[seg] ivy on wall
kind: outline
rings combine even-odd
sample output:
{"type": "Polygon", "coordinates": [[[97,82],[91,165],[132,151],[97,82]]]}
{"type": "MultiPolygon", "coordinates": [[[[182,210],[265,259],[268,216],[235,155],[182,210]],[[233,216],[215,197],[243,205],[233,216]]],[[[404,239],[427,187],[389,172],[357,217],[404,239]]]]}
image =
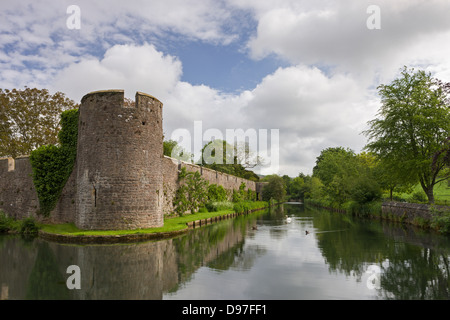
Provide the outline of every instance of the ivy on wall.
{"type": "Polygon", "coordinates": [[[78,119],[78,108],[72,110],[64,111],[61,115],[61,131],[58,133],[59,145],[49,145],[43,146],[31,152],[30,159],[33,173],[33,182],[38,195],[40,207],[39,213],[48,216],[55,206],[60,196],[61,192],[73,169],[76,157],[77,149],[78,119]]]}

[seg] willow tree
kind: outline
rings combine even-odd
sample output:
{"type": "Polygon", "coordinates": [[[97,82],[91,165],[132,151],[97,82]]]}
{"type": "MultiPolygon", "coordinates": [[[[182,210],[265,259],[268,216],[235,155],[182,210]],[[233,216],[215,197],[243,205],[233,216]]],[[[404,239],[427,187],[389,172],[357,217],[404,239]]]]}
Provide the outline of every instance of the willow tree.
{"type": "Polygon", "coordinates": [[[8,156],[15,158],[21,155],[27,155],[40,146],[59,144],[58,133],[60,129],[60,117],[62,112],[68,110],[76,108],[75,102],[66,97],[63,93],[59,92],[52,95],[46,89],[26,88],[22,90],[14,89],[10,90],[6,89],[0,89],[0,157],[8,156]]]}
{"type": "Polygon", "coordinates": [[[447,153],[442,151],[446,149],[450,135],[450,115],[446,90],[441,84],[428,73],[421,70],[408,69],[404,67],[401,72],[401,76],[388,85],[382,85],[378,87],[382,105],[375,119],[369,121],[369,129],[364,132],[369,141],[365,149],[376,154],[379,159],[383,161],[397,173],[396,177],[406,182],[413,180],[418,181],[428,198],[429,204],[434,203],[434,196],[433,189],[436,184],[449,178],[448,170],[444,170],[448,165],[447,153]]]}

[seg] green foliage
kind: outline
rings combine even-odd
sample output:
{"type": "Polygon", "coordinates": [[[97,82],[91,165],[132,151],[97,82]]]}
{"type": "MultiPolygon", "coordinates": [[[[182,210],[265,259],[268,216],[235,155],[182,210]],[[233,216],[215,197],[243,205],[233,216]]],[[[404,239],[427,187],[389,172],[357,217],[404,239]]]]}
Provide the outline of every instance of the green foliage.
{"type": "Polygon", "coordinates": [[[260,209],[268,206],[268,203],[264,201],[242,201],[233,204],[233,211],[237,213],[246,213],[252,210],[260,209]]]}
{"type": "Polygon", "coordinates": [[[75,102],[65,97],[64,93],[58,92],[52,95],[46,89],[26,88],[22,90],[16,90],[0,89],[0,157],[9,156],[15,158],[21,155],[28,155],[35,149],[44,145],[58,143],[58,131],[60,130],[59,115],[65,110],[76,108],[75,102]]]}
{"type": "Polygon", "coordinates": [[[210,212],[216,212],[224,210],[232,210],[234,206],[233,202],[229,201],[210,201],[205,204],[205,206],[208,210],[210,212]]]}
{"type": "Polygon", "coordinates": [[[380,200],[382,196],[382,192],[378,184],[375,180],[370,178],[366,176],[362,176],[357,179],[353,185],[353,188],[351,192],[351,198],[359,204],[363,205],[371,202],[380,200]]]}
{"type": "MultiPolygon", "coordinates": [[[[243,165],[241,159],[242,158],[248,159],[249,149],[245,146],[243,154],[241,149],[236,149],[225,141],[217,139],[206,144],[202,149],[201,153],[202,157],[198,160],[198,164],[207,168],[232,175],[254,181],[258,181],[260,177],[250,170],[249,170],[243,165]]],[[[259,163],[260,159],[254,160],[259,163]]]]}
{"type": "Polygon", "coordinates": [[[361,205],[379,200],[383,194],[377,178],[376,171],[377,161],[373,155],[365,153],[356,155],[351,149],[338,148],[329,148],[322,151],[316,162],[313,173],[313,178],[319,179],[320,183],[316,181],[315,193],[314,197],[323,197],[328,199],[331,206],[339,208],[345,203],[349,201],[354,201],[361,205]]]}
{"type": "Polygon", "coordinates": [[[187,172],[184,167],[179,174],[180,185],[176,193],[173,204],[174,204],[176,213],[181,216],[187,211],[190,210],[192,214],[201,207],[204,206],[208,199],[208,195],[207,190],[208,182],[202,178],[199,172],[187,172]]]}
{"type": "Polygon", "coordinates": [[[2,211],[0,211],[0,233],[5,233],[9,231],[13,228],[13,225],[14,219],[10,217],[5,213],[2,211]]]}
{"type": "Polygon", "coordinates": [[[265,181],[269,182],[267,183],[269,184],[265,185],[262,192],[263,196],[263,200],[268,201],[271,199],[275,200],[277,202],[281,202],[285,200],[286,192],[286,187],[285,183],[283,179],[277,175],[273,175],[265,177],[265,181]]]}
{"type": "Polygon", "coordinates": [[[24,235],[36,235],[38,232],[39,228],[34,218],[33,217],[30,217],[23,219],[20,225],[20,233],[24,235]]]}
{"type": "Polygon", "coordinates": [[[225,201],[227,200],[227,193],[224,187],[220,185],[214,184],[209,184],[208,187],[208,199],[210,202],[225,201]]]}
{"type": "Polygon", "coordinates": [[[181,160],[188,162],[191,162],[192,155],[181,147],[182,146],[179,146],[177,142],[173,140],[166,140],[164,141],[163,142],[163,154],[166,156],[181,160]]]}
{"type": "Polygon", "coordinates": [[[38,225],[36,221],[33,217],[29,217],[22,220],[16,220],[8,215],[2,211],[0,211],[0,233],[6,233],[10,231],[17,233],[17,232],[23,235],[36,235],[39,229],[38,225]]]}
{"type": "Polygon", "coordinates": [[[414,192],[413,191],[411,198],[410,197],[410,202],[419,203],[426,203],[427,201],[427,196],[423,190],[418,190],[414,192]]]}
{"type": "Polygon", "coordinates": [[[234,202],[238,202],[247,200],[248,192],[245,191],[246,184],[243,182],[242,182],[239,188],[239,190],[233,190],[232,197],[232,201],[234,202]]]}
{"type": "MultiPolygon", "coordinates": [[[[450,115],[446,98],[447,94],[432,76],[422,71],[408,70],[405,66],[399,78],[395,79],[390,85],[382,85],[378,87],[382,102],[377,118],[369,122],[370,129],[364,132],[369,139],[369,143],[365,147],[388,165],[397,176],[396,180],[403,180],[408,182],[412,179],[420,183],[428,198],[429,204],[434,202],[433,186],[439,181],[438,176],[448,164],[449,160],[450,115]]],[[[439,179],[444,180],[450,178],[448,173],[439,179]]]]}
{"type": "Polygon", "coordinates": [[[40,206],[40,213],[46,216],[48,216],[55,206],[60,196],[62,190],[73,169],[76,156],[77,149],[78,115],[78,109],[65,111],[61,115],[61,124],[62,128],[58,135],[60,142],[60,146],[52,145],[48,145],[40,147],[32,152],[30,156],[30,160],[33,171],[33,181],[38,195],[40,206]]]}
{"type": "Polygon", "coordinates": [[[441,233],[448,234],[450,233],[450,211],[441,211],[434,208],[431,208],[432,219],[431,220],[431,227],[437,230],[441,233]]]}

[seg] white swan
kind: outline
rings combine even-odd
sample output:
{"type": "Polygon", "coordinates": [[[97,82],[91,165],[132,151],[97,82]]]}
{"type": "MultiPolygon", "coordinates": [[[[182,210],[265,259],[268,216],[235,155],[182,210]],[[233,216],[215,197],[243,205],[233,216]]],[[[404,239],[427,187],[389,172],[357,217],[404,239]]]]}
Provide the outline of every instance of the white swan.
{"type": "Polygon", "coordinates": [[[291,223],[292,219],[286,215],[286,221],[287,223],[291,223]]]}

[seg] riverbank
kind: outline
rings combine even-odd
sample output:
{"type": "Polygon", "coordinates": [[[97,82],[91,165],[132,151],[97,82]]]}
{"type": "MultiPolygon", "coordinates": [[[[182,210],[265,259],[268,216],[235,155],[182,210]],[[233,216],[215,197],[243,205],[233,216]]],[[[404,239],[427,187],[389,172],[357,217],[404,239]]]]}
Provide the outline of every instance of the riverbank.
{"type": "MultiPolygon", "coordinates": [[[[83,230],[76,227],[74,223],[58,224],[37,224],[38,232],[38,236],[43,239],[62,243],[85,244],[97,244],[116,243],[137,242],[153,240],[159,240],[169,238],[176,237],[185,233],[190,229],[199,227],[224,220],[233,218],[243,214],[248,214],[252,212],[265,209],[271,205],[267,202],[261,201],[256,201],[248,208],[239,212],[230,209],[213,212],[200,212],[173,217],[166,217],[163,227],[155,228],[128,230],[83,230]]],[[[20,233],[18,229],[10,229],[10,233],[20,233]]]]}
{"type": "Polygon", "coordinates": [[[397,202],[391,201],[371,203],[365,206],[344,206],[337,208],[323,204],[319,201],[309,200],[305,200],[305,204],[335,212],[350,214],[357,216],[393,221],[413,225],[425,229],[431,229],[443,234],[450,234],[450,206],[442,206],[414,203],[397,202]]]}

